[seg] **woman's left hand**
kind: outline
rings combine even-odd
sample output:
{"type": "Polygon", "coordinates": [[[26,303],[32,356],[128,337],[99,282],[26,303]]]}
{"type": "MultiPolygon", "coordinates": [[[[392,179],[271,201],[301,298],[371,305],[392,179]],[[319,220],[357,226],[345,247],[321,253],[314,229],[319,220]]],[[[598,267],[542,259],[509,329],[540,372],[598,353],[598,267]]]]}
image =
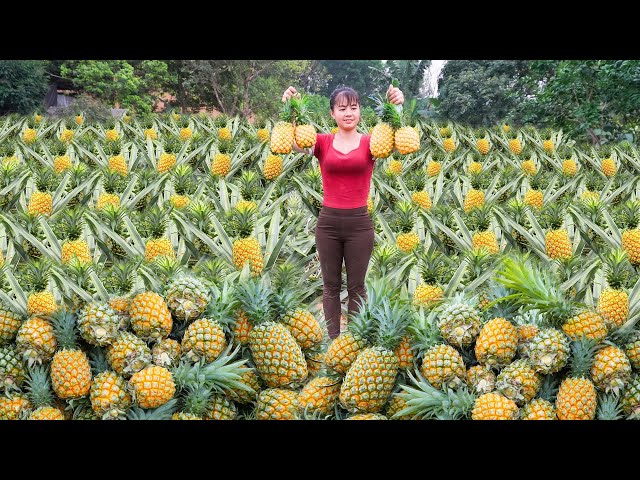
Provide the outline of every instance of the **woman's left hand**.
{"type": "Polygon", "coordinates": [[[394,87],[391,83],[387,91],[387,96],[391,104],[400,105],[404,103],[404,96],[401,90],[398,87],[394,87]]]}

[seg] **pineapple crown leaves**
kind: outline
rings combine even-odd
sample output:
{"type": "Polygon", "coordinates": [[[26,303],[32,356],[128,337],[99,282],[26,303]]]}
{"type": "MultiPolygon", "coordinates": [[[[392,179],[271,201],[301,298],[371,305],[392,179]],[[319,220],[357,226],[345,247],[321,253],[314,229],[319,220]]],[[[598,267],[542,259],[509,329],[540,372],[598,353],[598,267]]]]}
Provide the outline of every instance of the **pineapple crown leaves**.
{"type": "Polygon", "coordinates": [[[564,222],[564,217],[567,210],[567,206],[566,202],[557,201],[559,202],[551,202],[543,206],[540,217],[540,224],[544,227],[550,229],[557,229],[561,228],[564,222]]]}
{"type": "Polygon", "coordinates": [[[478,278],[486,272],[488,268],[493,268],[494,256],[486,247],[482,246],[467,250],[462,254],[467,264],[465,271],[463,280],[465,283],[469,283],[478,278]]]}
{"type": "Polygon", "coordinates": [[[476,398],[465,386],[456,390],[449,389],[445,391],[434,388],[416,369],[415,374],[408,372],[412,385],[401,385],[402,392],[395,394],[406,402],[406,407],[396,413],[393,418],[409,415],[414,419],[447,419],[451,420],[466,419],[470,417],[476,398]]]}
{"type": "Polygon", "coordinates": [[[42,406],[52,406],[54,398],[51,388],[51,384],[48,367],[43,365],[33,365],[28,368],[26,387],[26,392],[34,410],[42,406]]]}
{"type": "Polygon", "coordinates": [[[255,325],[274,320],[276,312],[274,311],[273,298],[274,292],[263,278],[250,278],[239,284],[236,290],[236,295],[241,307],[245,312],[250,323],[255,325]]]}
{"type": "Polygon", "coordinates": [[[143,226],[142,230],[151,238],[159,238],[165,235],[168,221],[167,218],[170,213],[171,208],[166,209],[155,205],[154,206],[144,211],[142,219],[143,226]]]}
{"type": "Polygon", "coordinates": [[[492,284],[485,296],[490,303],[485,308],[485,316],[488,318],[494,318],[501,317],[508,320],[514,318],[520,309],[520,306],[514,300],[503,300],[514,292],[499,284],[492,284]]]}
{"type": "Polygon", "coordinates": [[[596,418],[599,420],[619,420],[624,418],[621,394],[611,393],[602,393],[598,396],[596,418]]]}
{"type": "Polygon", "coordinates": [[[418,257],[422,278],[425,283],[434,285],[444,283],[448,277],[452,274],[452,264],[448,257],[434,247],[429,249],[430,250],[416,253],[418,257]]]}
{"type": "Polygon", "coordinates": [[[163,140],[163,152],[170,154],[177,154],[180,150],[182,148],[182,144],[178,136],[172,135],[167,135],[163,140]]]}
{"type": "Polygon", "coordinates": [[[127,179],[121,175],[116,171],[107,168],[102,170],[102,177],[103,187],[106,193],[110,193],[111,194],[121,192],[126,188],[127,183],[127,179]]]}
{"type": "Polygon", "coordinates": [[[426,311],[421,306],[414,316],[411,324],[407,327],[407,331],[413,340],[414,347],[416,352],[416,357],[419,358],[430,348],[435,345],[445,343],[440,330],[437,325],[438,313],[434,310],[426,311]]]}
{"type": "Polygon", "coordinates": [[[24,283],[25,290],[30,291],[42,291],[47,288],[49,283],[51,262],[47,259],[42,258],[38,259],[32,260],[25,264],[22,271],[23,275],[21,277],[24,283]]]}
{"type": "Polygon", "coordinates": [[[48,167],[46,168],[40,168],[35,170],[35,172],[32,168],[32,173],[35,183],[37,190],[41,192],[47,192],[51,191],[55,189],[56,180],[56,176],[52,168],[48,167]]]}
{"type": "Polygon", "coordinates": [[[561,380],[560,374],[549,374],[543,376],[541,386],[536,397],[554,403],[555,401],[561,380]]]}
{"type": "Polygon", "coordinates": [[[197,275],[203,278],[208,278],[214,284],[219,284],[220,279],[225,278],[231,272],[228,265],[222,258],[209,258],[204,261],[199,263],[194,267],[193,272],[197,275]]]}
{"type": "Polygon", "coordinates": [[[467,224],[469,228],[475,231],[484,231],[488,230],[491,224],[493,217],[493,205],[485,202],[484,204],[471,210],[467,215],[468,220],[467,224]]]}
{"type": "Polygon", "coordinates": [[[110,364],[107,359],[105,349],[101,347],[95,346],[91,348],[88,356],[91,367],[92,374],[94,377],[98,375],[103,372],[111,370],[110,364]]]}
{"type": "Polygon", "coordinates": [[[228,227],[228,232],[230,236],[245,238],[251,236],[256,222],[256,210],[251,208],[242,210],[234,209],[226,213],[226,223],[228,227]]]}
{"type": "Polygon", "coordinates": [[[169,173],[173,176],[174,188],[177,194],[189,193],[193,190],[194,184],[194,174],[193,170],[191,166],[187,164],[180,164],[169,173]]]}
{"type": "Polygon", "coordinates": [[[260,195],[261,188],[262,188],[260,175],[254,170],[247,169],[242,171],[242,172],[238,178],[237,182],[242,198],[246,200],[256,200],[260,195]]]}
{"type": "Polygon", "coordinates": [[[223,327],[226,333],[230,333],[236,321],[235,316],[235,312],[241,304],[236,297],[235,292],[230,285],[226,278],[221,289],[214,284],[210,288],[210,296],[213,300],[209,302],[205,311],[205,316],[219,322],[223,327]]]}
{"type": "Polygon", "coordinates": [[[374,341],[375,345],[392,350],[397,346],[412,320],[412,312],[409,304],[401,299],[392,300],[387,297],[383,297],[378,305],[373,304],[372,314],[377,326],[374,341]]]}
{"type": "Polygon", "coordinates": [[[238,389],[251,393],[255,392],[252,388],[242,382],[241,378],[247,370],[246,359],[236,359],[240,348],[238,345],[233,351],[231,342],[227,347],[213,362],[207,363],[201,360],[193,365],[184,359],[172,370],[173,377],[178,392],[182,391],[189,384],[199,384],[207,388],[210,388],[212,392],[225,394],[238,389]]]}
{"type": "Polygon", "coordinates": [[[304,267],[300,262],[296,262],[289,260],[276,263],[272,272],[272,286],[275,291],[281,291],[288,290],[293,291],[298,287],[302,271],[304,267]]]}
{"type": "Polygon", "coordinates": [[[414,227],[416,216],[416,205],[409,201],[404,200],[399,202],[395,206],[395,222],[396,230],[399,230],[404,233],[410,232],[414,227]]]}
{"type": "Polygon", "coordinates": [[[127,420],[170,420],[173,414],[177,411],[178,405],[178,398],[173,398],[161,406],[154,409],[143,409],[137,406],[130,409],[127,415],[127,420]]]}
{"type": "Polygon", "coordinates": [[[393,272],[397,265],[400,257],[400,253],[398,249],[394,244],[388,243],[379,243],[374,248],[371,259],[372,263],[371,272],[374,277],[384,277],[393,272]]]}
{"type": "Polygon", "coordinates": [[[598,348],[597,342],[583,336],[577,340],[572,341],[570,345],[571,349],[571,356],[569,360],[570,376],[577,378],[589,378],[590,370],[594,360],[594,356],[598,348]]]}
{"type": "Polygon", "coordinates": [[[76,240],[81,236],[85,222],[85,215],[86,209],[81,207],[78,207],[64,210],[61,214],[57,226],[64,237],[70,240],[76,240]]]}
{"type": "Polygon", "coordinates": [[[613,215],[616,223],[620,225],[624,229],[632,229],[637,228],[640,223],[640,200],[628,200],[616,208],[613,215]]]}
{"type": "Polygon", "coordinates": [[[59,348],[72,350],[78,348],[78,333],[76,329],[77,319],[76,315],[66,310],[61,309],[52,316],[43,317],[51,321],[59,348]]]}
{"type": "Polygon", "coordinates": [[[212,389],[197,382],[192,384],[187,384],[183,390],[179,393],[179,403],[181,411],[201,417],[206,413],[207,408],[212,396],[212,389]]]}
{"type": "Polygon", "coordinates": [[[608,285],[614,289],[624,288],[628,282],[633,280],[634,276],[634,272],[629,260],[626,252],[620,248],[615,250],[612,250],[600,256],[605,273],[608,285]]]}
{"type": "Polygon", "coordinates": [[[142,258],[135,260],[129,259],[123,262],[115,262],[111,267],[108,273],[109,280],[105,286],[110,292],[119,295],[126,295],[130,293],[136,281],[138,268],[142,262],[142,258]]]}
{"type": "Polygon", "coordinates": [[[292,123],[295,118],[295,114],[294,109],[292,103],[292,97],[290,99],[283,103],[280,109],[279,115],[278,116],[280,121],[285,122],[292,123]]]}
{"type": "Polygon", "coordinates": [[[501,269],[497,274],[497,281],[514,292],[503,299],[511,300],[523,307],[530,309],[537,309],[546,314],[550,322],[555,325],[560,325],[575,312],[575,307],[565,299],[559,287],[546,270],[541,270],[532,264],[527,255],[523,258],[516,258],[504,257],[501,269]]]}

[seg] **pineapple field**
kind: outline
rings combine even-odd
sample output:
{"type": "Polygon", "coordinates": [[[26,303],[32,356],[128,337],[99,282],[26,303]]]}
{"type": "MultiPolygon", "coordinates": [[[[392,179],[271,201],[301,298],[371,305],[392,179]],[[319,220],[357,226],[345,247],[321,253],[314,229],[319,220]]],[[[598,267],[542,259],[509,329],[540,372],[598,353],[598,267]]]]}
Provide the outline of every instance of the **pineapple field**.
{"type": "Polygon", "coordinates": [[[141,118],[126,116],[101,124],[78,117],[8,116],[0,121],[0,419],[260,420],[583,419],[635,419],[640,411],[640,189],[640,153],[634,144],[581,145],[557,131],[503,125],[479,129],[428,120],[383,107],[379,117],[362,118],[358,130],[372,135],[371,150],[376,159],[368,204],[375,229],[375,244],[367,276],[367,299],[356,315],[346,315],[346,274],[343,270],[343,332],[333,342],[328,337],[322,307],[322,281],[314,234],[323,196],[321,174],[316,157],[290,149],[294,140],[305,149],[314,145],[316,132],[332,132],[331,119],[306,111],[305,101],[292,101],[278,120],[256,125],[238,117],[170,113],[141,118]]]}

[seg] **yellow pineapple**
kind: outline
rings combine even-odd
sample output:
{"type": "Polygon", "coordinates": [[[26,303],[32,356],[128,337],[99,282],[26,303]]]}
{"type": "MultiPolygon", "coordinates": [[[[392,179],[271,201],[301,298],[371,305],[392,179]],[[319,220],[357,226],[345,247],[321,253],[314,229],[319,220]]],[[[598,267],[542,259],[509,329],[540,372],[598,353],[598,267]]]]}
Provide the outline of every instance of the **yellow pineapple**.
{"type": "Polygon", "coordinates": [[[181,128],[179,133],[181,141],[185,141],[191,138],[192,136],[192,132],[191,128],[187,127],[182,127],[184,128],[181,128]]]}
{"type": "Polygon", "coordinates": [[[235,325],[232,332],[233,334],[234,341],[239,344],[244,346],[248,344],[248,336],[252,326],[243,310],[239,309],[237,312],[235,325]]]}
{"type": "Polygon", "coordinates": [[[516,354],[518,339],[517,329],[511,322],[501,317],[497,317],[486,323],[482,328],[475,344],[475,352],[476,358],[480,364],[491,366],[503,366],[508,364],[512,361],[516,354]]]}
{"type": "Polygon", "coordinates": [[[535,175],[537,172],[537,167],[535,163],[532,159],[530,159],[522,162],[521,167],[524,173],[528,174],[529,175],[535,175]]]}
{"type": "Polygon", "coordinates": [[[519,414],[519,408],[515,402],[498,393],[491,392],[481,395],[476,400],[472,412],[472,420],[513,420],[518,418],[519,414]]]}
{"type": "Polygon", "coordinates": [[[607,393],[612,392],[618,395],[624,388],[631,376],[631,364],[623,349],[614,345],[604,345],[595,354],[593,363],[590,371],[591,377],[596,388],[607,393]]]}
{"type": "Polygon", "coordinates": [[[523,405],[521,419],[524,420],[556,420],[557,417],[555,409],[552,403],[547,400],[539,398],[535,398],[525,405],[523,405]]]}
{"type": "Polygon", "coordinates": [[[606,324],[603,317],[596,312],[590,309],[586,309],[569,318],[563,325],[562,330],[573,340],[577,340],[583,336],[594,341],[598,342],[604,339],[608,332],[606,324]]]}
{"type": "Polygon", "coordinates": [[[438,286],[424,283],[417,286],[413,296],[413,304],[417,306],[428,306],[444,298],[444,294],[442,288],[438,286]]]}
{"type": "Polygon", "coordinates": [[[156,140],[158,137],[156,130],[153,128],[148,128],[144,130],[144,135],[146,139],[156,140]]]}
{"type": "Polygon", "coordinates": [[[128,167],[124,155],[117,155],[109,158],[108,161],[109,168],[110,170],[118,173],[124,177],[128,176],[128,167]]]}
{"type": "Polygon", "coordinates": [[[480,365],[476,365],[468,368],[466,375],[466,383],[475,394],[480,395],[494,391],[496,382],[496,375],[488,366],[480,365]]]}
{"type": "Polygon", "coordinates": [[[61,410],[53,405],[55,404],[54,396],[51,391],[51,381],[47,368],[43,365],[33,365],[29,371],[29,376],[27,380],[26,393],[30,407],[29,420],[65,420],[65,416],[61,410]]]}
{"type": "Polygon", "coordinates": [[[114,371],[128,379],[132,374],[141,370],[147,366],[152,362],[152,355],[151,351],[145,342],[129,331],[121,331],[118,336],[106,349],[106,357],[109,364],[114,371]]]}
{"type": "Polygon", "coordinates": [[[418,151],[420,147],[420,138],[416,128],[409,126],[404,126],[397,129],[394,134],[394,140],[395,146],[399,153],[404,155],[414,153],[418,151]]]}
{"type": "Polygon", "coordinates": [[[466,214],[475,208],[478,208],[484,205],[485,195],[483,191],[477,190],[475,188],[471,188],[467,193],[464,200],[463,208],[466,214]]]}
{"type": "Polygon", "coordinates": [[[526,191],[524,199],[524,203],[538,210],[542,209],[543,205],[543,192],[539,190],[531,189],[526,191]]]}
{"type": "Polygon", "coordinates": [[[266,143],[270,141],[270,133],[268,129],[266,128],[262,128],[257,130],[256,134],[259,142],[262,143],[266,143]]]}
{"type": "Polygon", "coordinates": [[[189,203],[190,201],[189,197],[185,195],[181,195],[173,194],[170,198],[170,202],[173,207],[177,209],[181,209],[186,207],[189,203]]]}
{"type": "Polygon", "coordinates": [[[484,137],[483,138],[479,138],[476,143],[476,147],[479,153],[483,155],[487,155],[489,152],[490,148],[490,144],[488,138],[484,137]]]}
{"type": "Polygon", "coordinates": [[[52,195],[47,192],[35,191],[31,196],[29,200],[28,208],[28,212],[32,214],[37,214],[50,216],[52,214],[53,206],[52,195]]]}
{"type": "Polygon", "coordinates": [[[598,300],[596,309],[602,316],[608,328],[612,329],[621,327],[627,320],[629,316],[629,295],[623,288],[623,282],[630,271],[625,252],[619,249],[610,252],[604,255],[606,276],[608,287],[603,289],[598,300]]]}
{"type": "Polygon", "coordinates": [[[569,375],[564,378],[559,387],[555,404],[558,420],[593,420],[596,414],[597,400],[597,393],[593,382],[588,378],[589,366],[593,361],[594,349],[594,342],[583,339],[572,342],[572,354],[569,375]]]}
{"type": "Polygon", "coordinates": [[[410,202],[402,201],[397,203],[395,217],[395,230],[399,232],[396,238],[396,245],[401,252],[408,253],[414,250],[419,245],[420,239],[416,232],[414,231],[415,217],[415,206],[410,202]]]}
{"type": "Polygon", "coordinates": [[[526,359],[518,359],[501,369],[496,379],[496,388],[497,392],[514,401],[518,406],[522,406],[532,400],[536,395],[540,389],[542,380],[540,376],[528,363],[526,359]]]}
{"type": "Polygon", "coordinates": [[[522,153],[523,149],[522,143],[518,136],[517,132],[514,131],[509,133],[510,137],[509,143],[509,147],[512,153],[516,155],[520,155],[522,153]]]}
{"type": "Polygon", "coordinates": [[[443,140],[443,146],[444,150],[448,153],[452,153],[456,150],[457,146],[453,137],[448,137],[443,140]]]}
{"type": "Polygon", "coordinates": [[[181,345],[182,356],[192,362],[197,362],[203,359],[207,363],[214,361],[228,345],[225,337],[223,328],[219,321],[207,318],[201,318],[192,322],[188,327],[183,337],[181,345]]]}
{"type": "Polygon", "coordinates": [[[440,173],[441,169],[441,163],[442,162],[430,160],[427,166],[427,173],[428,177],[431,177],[436,176],[440,173]]]}
{"type": "Polygon", "coordinates": [[[67,128],[64,128],[61,133],[59,139],[63,142],[70,142],[73,138],[75,134],[76,133],[72,130],[67,128]]]}
{"type": "Polygon", "coordinates": [[[129,383],[133,402],[142,408],[156,408],[164,404],[173,398],[176,389],[171,371],[163,367],[157,366],[150,366],[139,371],[130,378],[129,383]]]}
{"type": "Polygon", "coordinates": [[[115,207],[120,207],[120,199],[117,194],[105,193],[101,193],[96,203],[96,209],[101,210],[107,205],[111,205],[115,207]]]}
{"type": "Polygon", "coordinates": [[[300,419],[301,410],[300,412],[299,393],[293,391],[280,388],[270,388],[260,392],[257,399],[256,416],[256,420],[296,420],[300,419]]]}
{"type": "Polygon", "coordinates": [[[119,138],[119,132],[114,128],[105,131],[105,137],[107,141],[111,141],[114,142],[118,140],[119,138]]]}
{"type": "Polygon", "coordinates": [[[35,129],[31,128],[26,128],[23,133],[22,138],[25,144],[32,144],[36,141],[37,137],[37,133],[35,129]]]}
{"type": "Polygon", "coordinates": [[[392,175],[396,176],[400,176],[402,173],[402,162],[396,159],[392,159],[389,163],[388,166],[388,170],[392,175]]]}
{"type": "Polygon", "coordinates": [[[283,168],[283,158],[278,155],[271,154],[266,157],[264,163],[263,170],[263,174],[266,180],[270,181],[276,179],[281,175],[283,168]]]}
{"type": "Polygon", "coordinates": [[[466,380],[466,370],[464,362],[459,352],[452,345],[438,344],[429,348],[423,355],[420,368],[422,374],[427,381],[435,388],[442,389],[446,387],[455,388],[459,387],[466,380]]]}
{"type": "Polygon", "coordinates": [[[24,394],[18,393],[15,393],[0,397],[0,420],[17,420],[23,418],[26,414],[27,411],[31,409],[31,404],[24,394]]]}
{"type": "Polygon", "coordinates": [[[251,273],[254,277],[260,275],[264,266],[264,261],[260,244],[257,238],[252,236],[255,220],[256,211],[253,209],[239,211],[235,208],[231,215],[235,228],[235,232],[238,238],[233,242],[232,259],[234,264],[237,269],[241,270],[248,261],[251,273]]]}
{"type": "Polygon", "coordinates": [[[163,297],[156,293],[150,291],[146,291],[136,295],[131,302],[129,310],[132,331],[133,330],[141,339],[158,341],[168,336],[171,331],[173,324],[171,314],[163,297]]]}
{"type": "Polygon", "coordinates": [[[601,161],[601,166],[602,172],[605,176],[609,178],[614,176],[615,175],[617,171],[617,167],[616,163],[613,158],[606,158],[601,161]]]}
{"type": "Polygon", "coordinates": [[[468,173],[473,174],[478,174],[482,172],[482,163],[475,161],[471,161],[468,167],[468,173]]]}
{"type": "Polygon", "coordinates": [[[399,110],[391,103],[387,100],[376,96],[375,101],[376,105],[375,109],[379,118],[378,122],[373,128],[370,135],[370,151],[373,157],[383,159],[388,157],[393,151],[395,147],[395,131],[401,127],[401,116],[399,110]]]}
{"type": "Polygon", "coordinates": [[[577,173],[577,163],[572,159],[565,159],[562,164],[562,168],[563,172],[564,175],[572,177],[576,175],[577,173]]]}
{"type": "Polygon", "coordinates": [[[89,397],[92,409],[101,419],[112,419],[121,418],[132,404],[132,400],[127,388],[127,382],[122,376],[112,371],[103,371],[94,377],[91,384],[89,397]]]}
{"type": "Polygon", "coordinates": [[[317,376],[311,380],[303,387],[298,396],[299,406],[301,410],[316,414],[327,415],[333,413],[335,405],[340,393],[341,383],[341,378],[336,376],[317,376]]]}
{"type": "Polygon", "coordinates": [[[63,172],[72,168],[71,158],[67,155],[62,155],[54,158],[54,170],[57,175],[63,172]]]}

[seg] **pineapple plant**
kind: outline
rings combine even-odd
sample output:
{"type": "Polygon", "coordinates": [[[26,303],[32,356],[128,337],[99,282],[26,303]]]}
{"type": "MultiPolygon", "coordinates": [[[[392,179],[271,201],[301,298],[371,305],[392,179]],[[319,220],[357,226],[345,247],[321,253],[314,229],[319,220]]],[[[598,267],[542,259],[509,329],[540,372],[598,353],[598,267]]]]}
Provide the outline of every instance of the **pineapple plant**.
{"type": "Polygon", "coordinates": [[[160,155],[157,162],[156,171],[160,174],[170,171],[177,163],[176,153],[181,149],[180,141],[172,136],[168,136],[163,143],[163,151],[160,155]]]}
{"type": "Polygon", "coordinates": [[[53,198],[50,192],[51,189],[55,187],[53,176],[55,175],[52,169],[44,168],[35,172],[35,182],[36,190],[31,194],[27,208],[28,213],[35,215],[51,216],[53,209],[53,198]]]}
{"type": "Polygon", "coordinates": [[[27,297],[27,314],[31,316],[44,315],[51,315],[59,309],[55,296],[49,289],[49,283],[51,262],[44,259],[35,259],[27,262],[24,266],[24,278],[27,290],[31,292],[27,297]]]}
{"type": "Polygon", "coordinates": [[[500,248],[494,231],[490,229],[493,217],[492,208],[492,204],[485,204],[474,209],[469,212],[469,226],[474,232],[472,238],[472,249],[485,248],[490,254],[499,254],[500,248]]]}
{"type": "Polygon", "coordinates": [[[608,328],[613,329],[621,327],[627,320],[629,315],[629,296],[624,287],[626,283],[632,274],[626,253],[622,250],[618,249],[609,252],[603,256],[607,283],[607,287],[603,289],[599,296],[596,309],[602,316],[608,328]]]}
{"type": "Polygon", "coordinates": [[[547,226],[548,230],[545,236],[545,247],[546,253],[552,260],[561,259],[570,259],[573,255],[573,247],[567,229],[562,227],[564,223],[564,214],[566,211],[566,207],[563,203],[555,202],[549,204],[542,209],[541,223],[547,226]]]}
{"type": "Polygon", "coordinates": [[[635,266],[640,265],[640,201],[636,201],[628,200],[615,210],[615,220],[622,230],[621,243],[622,248],[626,253],[629,260],[635,266]]]}
{"type": "Polygon", "coordinates": [[[415,207],[411,202],[405,201],[401,201],[396,204],[394,231],[399,232],[396,238],[396,245],[399,250],[404,253],[409,253],[418,247],[420,239],[416,232],[414,231],[415,219],[415,207]]]}
{"type": "Polygon", "coordinates": [[[516,130],[508,131],[509,144],[509,148],[511,152],[515,155],[520,155],[523,150],[522,140],[521,142],[520,136],[516,130]]]}
{"type": "Polygon", "coordinates": [[[544,129],[541,136],[543,137],[542,148],[546,154],[551,154],[554,152],[555,148],[553,137],[553,132],[549,129],[544,129]]]}
{"type": "Polygon", "coordinates": [[[269,181],[272,181],[276,179],[281,175],[283,168],[283,158],[279,155],[273,154],[269,154],[265,159],[262,171],[264,178],[269,181]]]}
{"type": "Polygon", "coordinates": [[[50,371],[52,388],[57,396],[62,399],[80,398],[89,394],[92,377],[89,360],[85,352],[78,348],[78,337],[76,329],[76,316],[64,310],[60,310],[53,316],[51,321],[57,339],[57,343],[59,348],[51,360],[50,371]]]}
{"type": "Polygon", "coordinates": [[[237,269],[241,270],[246,263],[249,263],[251,274],[254,276],[260,276],[264,267],[264,261],[260,244],[257,238],[253,236],[254,227],[256,220],[256,211],[252,209],[240,211],[235,208],[230,215],[230,223],[236,238],[233,243],[232,258],[234,264],[237,269]]]}
{"type": "Polygon", "coordinates": [[[442,286],[449,272],[447,257],[433,247],[427,251],[418,255],[420,263],[421,277],[424,283],[418,284],[413,295],[413,304],[417,306],[429,307],[434,305],[444,298],[444,291],[442,286]]]}
{"type": "Polygon", "coordinates": [[[486,155],[490,152],[491,144],[488,136],[488,132],[479,129],[476,133],[477,140],[476,141],[476,148],[478,152],[482,155],[486,155]]]}
{"type": "Polygon", "coordinates": [[[61,214],[58,225],[59,230],[64,240],[61,247],[61,262],[64,264],[68,263],[74,258],[83,263],[91,263],[93,259],[88,243],[82,238],[84,226],[85,209],[77,206],[76,208],[64,210],[61,214]]]}
{"type": "Polygon", "coordinates": [[[163,256],[170,258],[175,258],[176,254],[170,239],[166,237],[167,223],[168,223],[167,212],[162,208],[157,206],[153,206],[143,213],[144,228],[148,233],[148,238],[145,244],[145,260],[149,262],[153,261],[156,257],[163,256]]]}
{"type": "Polygon", "coordinates": [[[225,177],[230,173],[232,163],[231,156],[229,153],[231,149],[231,141],[220,140],[217,145],[217,153],[215,153],[211,163],[211,168],[210,168],[212,176],[217,177],[225,177]]]}

